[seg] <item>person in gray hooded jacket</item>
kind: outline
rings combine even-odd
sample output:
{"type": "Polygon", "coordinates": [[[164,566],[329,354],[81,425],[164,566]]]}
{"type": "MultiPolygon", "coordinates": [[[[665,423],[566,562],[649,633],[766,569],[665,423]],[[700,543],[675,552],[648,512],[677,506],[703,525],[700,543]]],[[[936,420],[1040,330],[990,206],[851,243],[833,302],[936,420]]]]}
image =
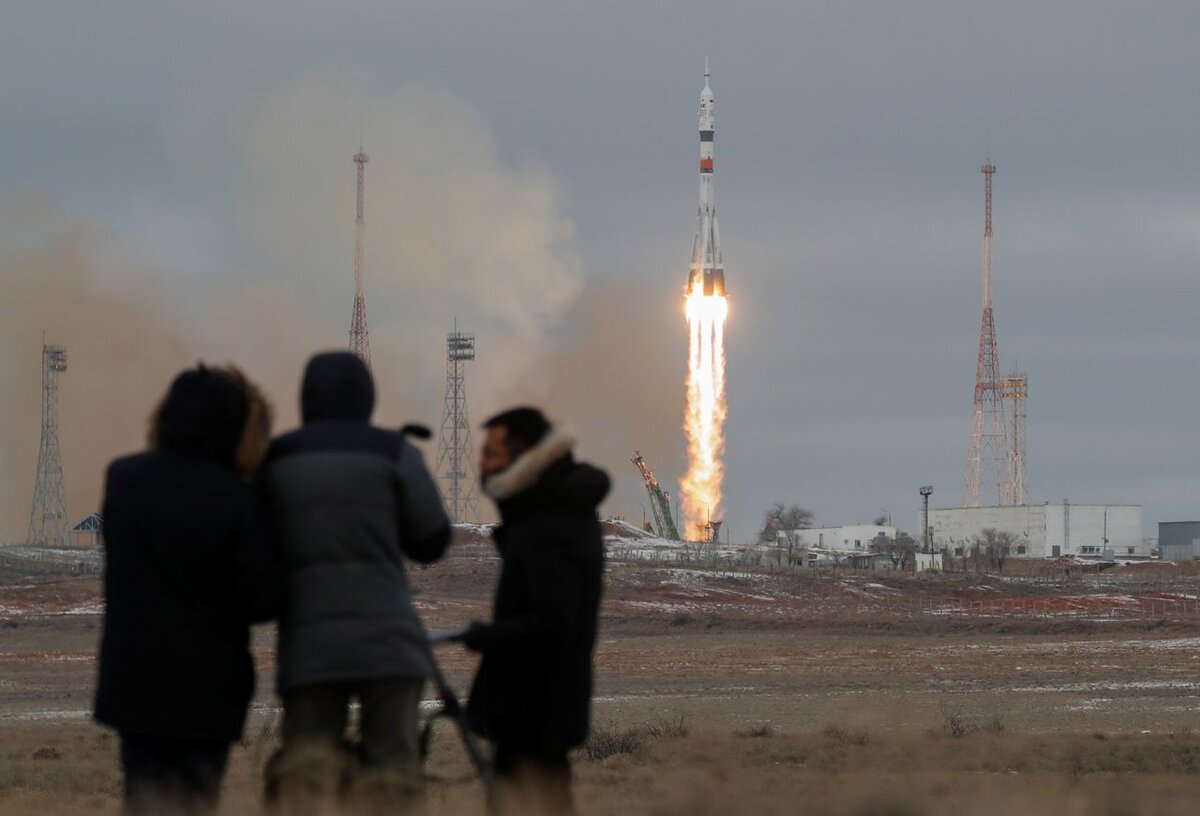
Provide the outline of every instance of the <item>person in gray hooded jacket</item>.
{"type": "Polygon", "coordinates": [[[268,771],[268,793],[287,813],[312,811],[350,787],[392,808],[420,798],[417,710],[424,684],[432,669],[425,633],[413,605],[403,557],[427,564],[443,556],[451,530],[438,491],[418,451],[400,433],[370,426],[375,390],[368,367],[352,353],[336,352],[315,355],[308,363],[302,388],[302,427],[273,441],[264,470],[265,489],[278,526],[285,572],[285,599],[279,625],[277,685],[284,702],[283,746],[268,771]],[[350,702],[356,698],[361,705],[360,743],[355,761],[342,749],[350,702]]]}

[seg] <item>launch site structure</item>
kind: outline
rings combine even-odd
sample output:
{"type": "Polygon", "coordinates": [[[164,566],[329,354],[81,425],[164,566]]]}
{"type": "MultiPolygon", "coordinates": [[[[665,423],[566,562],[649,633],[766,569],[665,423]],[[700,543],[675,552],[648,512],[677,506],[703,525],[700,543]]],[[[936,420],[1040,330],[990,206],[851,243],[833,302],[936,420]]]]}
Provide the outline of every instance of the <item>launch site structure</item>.
{"type": "Polygon", "coordinates": [[[651,507],[652,514],[655,520],[656,534],[662,538],[675,541],[680,539],[675,522],[672,517],[669,495],[662,488],[659,482],[639,451],[635,451],[635,455],[630,461],[636,466],[646,485],[651,507]]]}
{"type": "Polygon", "coordinates": [[[1025,432],[1026,402],[1028,394],[1028,378],[1025,373],[1016,372],[1003,377],[1000,384],[1001,397],[1007,413],[1007,424],[1008,444],[1006,494],[1001,500],[1002,505],[1013,506],[1024,505],[1027,499],[1025,451],[1025,432]]]}
{"type": "Polygon", "coordinates": [[[46,344],[42,343],[42,411],[41,438],[27,543],[32,546],[62,549],[69,546],[69,521],[66,506],[65,483],[58,436],[58,412],[59,398],[58,375],[67,370],[67,353],[64,347],[46,344]]]}
{"type": "Polygon", "coordinates": [[[370,348],[364,284],[365,263],[364,254],[365,220],[364,207],[365,165],[369,160],[360,144],[360,150],[354,155],[353,160],[357,168],[357,179],[354,268],[355,286],[351,326],[349,332],[349,351],[358,356],[370,368],[370,348]]]}
{"type": "Polygon", "coordinates": [[[467,521],[478,522],[478,503],[474,488],[475,476],[466,397],[465,363],[476,359],[475,335],[459,332],[456,322],[453,331],[447,335],[446,379],[444,412],[439,441],[439,450],[436,471],[444,482],[443,501],[447,515],[453,524],[467,521]]]}
{"type": "Polygon", "coordinates": [[[963,507],[980,507],[982,493],[995,485],[996,506],[1019,506],[1027,500],[1025,445],[1025,424],[1028,377],[1024,372],[1001,375],[992,296],[993,265],[992,190],[996,166],[989,159],[981,166],[984,182],[983,281],[983,305],[967,462],[964,478],[963,507]]]}

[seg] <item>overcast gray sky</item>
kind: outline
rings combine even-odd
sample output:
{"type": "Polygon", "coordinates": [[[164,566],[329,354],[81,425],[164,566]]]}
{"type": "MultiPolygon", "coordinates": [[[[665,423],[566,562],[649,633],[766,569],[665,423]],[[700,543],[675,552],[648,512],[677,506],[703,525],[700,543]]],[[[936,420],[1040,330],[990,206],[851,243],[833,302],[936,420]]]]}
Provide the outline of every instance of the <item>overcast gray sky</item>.
{"type": "MultiPolygon", "coordinates": [[[[83,264],[104,297],[155,308],[167,334],[185,325],[184,338],[154,344],[155,378],[202,356],[236,356],[260,367],[286,420],[306,346],[343,346],[349,317],[353,154],[365,120],[372,340],[398,347],[385,381],[384,417],[440,421],[443,331],[456,314],[480,335],[471,408],[478,416],[517,396],[547,400],[579,428],[583,452],[611,468],[617,485],[607,511],[640,518],[645,493],[627,457],[640,448],[667,483],[683,471],[682,400],[685,336],[680,303],[696,208],[696,108],[705,56],[711,59],[717,114],[716,187],[730,292],[727,518],[734,539],[749,538],[771,501],[800,501],[826,524],[866,521],[888,510],[902,528],[915,527],[919,484],[934,484],[936,505],[960,500],[980,314],[981,161],[995,161],[995,305],[1001,364],[1029,372],[1028,463],[1032,499],[1144,503],[1146,527],[1200,514],[1195,427],[1200,164],[1197,154],[1200,5],[1188,2],[915,2],[775,3],[345,2],[212,3],[9,3],[0,32],[0,193],[5,287],[34,267],[25,261],[81,223],[102,234],[103,257],[83,264]],[[226,319],[227,303],[197,319],[195,298],[241,301],[245,286],[259,286],[269,307],[226,319]],[[254,323],[253,350],[223,343],[225,321],[254,323]],[[48,210],[56,228],[31,215],[30,199],[48,210]]],[[[4,361],[5,507],[27,508],[36,448],[36,387],[21,394],[12,353],[4,361]]],[[[85,416],[61,431],[76,517],[98,496],[98,463],[139,442],[145,396],[113,409],[133,417],[120,431],[90,440],[85,416]]],[[[32,307],[3,328],[5,345],[36,356],[40,317],[32,307]]],[[[87,357],[88,331],[63,327],[77,364],[115,373],[120,356],[87,357]]],[[[71,370],[63,397],[86,405],[109,378],[84,388],[71,370]]],[[[20,536],[25,517],[0,521],[0,535],[20,536]]]]}

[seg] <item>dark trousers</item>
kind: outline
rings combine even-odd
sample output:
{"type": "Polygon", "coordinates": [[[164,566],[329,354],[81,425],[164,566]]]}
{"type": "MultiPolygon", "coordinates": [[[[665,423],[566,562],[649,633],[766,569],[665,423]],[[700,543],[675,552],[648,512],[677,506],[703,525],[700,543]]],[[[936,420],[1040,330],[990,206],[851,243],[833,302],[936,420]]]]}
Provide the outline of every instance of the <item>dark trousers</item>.
{"type": "Polygon", "coordinates": [[[572,790],[572,771],[566,750],[549,750],[500,741],[495,746],[492,771],[495,784],[495,799],[489,804],[492,813],[535,813],[541,816],[562,816],[575,813],[572,790]]]}
{"type": "Polygon", "coordinates": [[[348,797],[366,805],[368,810],[401,811],[416,808],[423,797],[418,736],[418,709],[425,680],[417,678],[396,677],[320,683],[299,687],[285,692],[281,750],[268,771],[268,796],[279,803],[283,812],[301,814],[318,811],[329,802],[348,797]],[[356,698],[361,706],[359,743],[350,750],[345,742],[350,702],[356,698]]]}
{"type": "Polygon", "coordinates": [[[200,814],[212,812],[216,808],[230,748],[228,741],[209,741],[146,737],[122,733],[120,751],[125,783],[125,813],[130,814],[148,814],[163,813],[200,814]]]}

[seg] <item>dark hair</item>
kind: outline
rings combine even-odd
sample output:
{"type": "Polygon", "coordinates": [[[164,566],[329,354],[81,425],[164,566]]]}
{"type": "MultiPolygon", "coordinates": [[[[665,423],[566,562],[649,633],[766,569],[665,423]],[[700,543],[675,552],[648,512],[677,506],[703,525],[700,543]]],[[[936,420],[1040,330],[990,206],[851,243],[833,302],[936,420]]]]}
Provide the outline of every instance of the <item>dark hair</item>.
{"type": "Polygon", "coordinates": [[[515,457],[538,444],[547,434],[552,426],[540,410],[530,407],[516,407],[497,414],[486,421],[482,427],[486,429],[501,427],[506,430],[506,439],[511,455],[515,457]]]}

